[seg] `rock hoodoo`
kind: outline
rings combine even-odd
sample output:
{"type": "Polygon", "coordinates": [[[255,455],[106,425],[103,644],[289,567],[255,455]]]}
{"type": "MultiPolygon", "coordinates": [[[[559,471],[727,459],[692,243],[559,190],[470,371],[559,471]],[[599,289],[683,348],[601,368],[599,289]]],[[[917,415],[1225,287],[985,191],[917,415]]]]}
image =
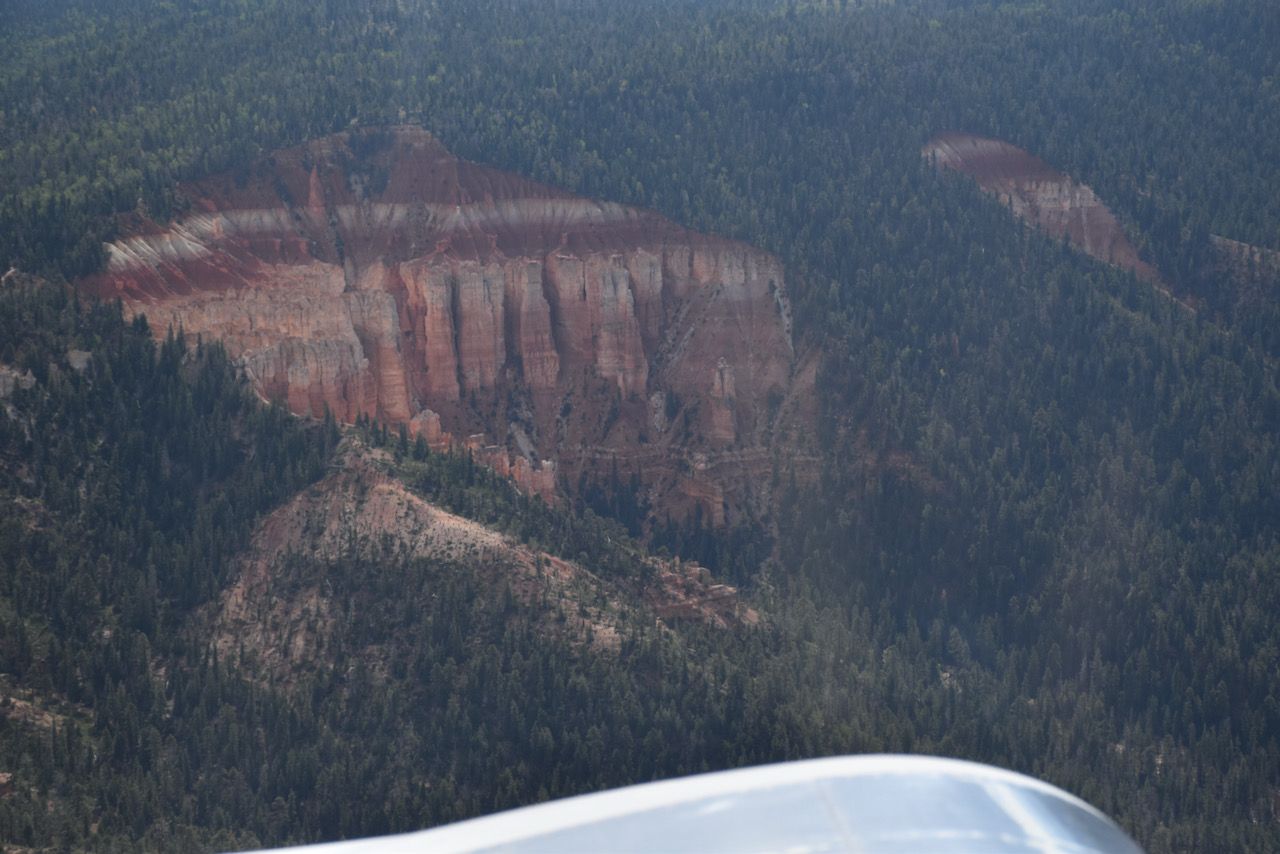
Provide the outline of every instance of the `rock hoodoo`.
{"type": "Polygon", "coordinates": [[[407,425],[434,445],[471,446],[530,490],[550,495],[558,478],[562,487],[619,473],[639,478],[654,506],[678,516],[701,504],[708,518],[721,519],[750,504],[770,466],[771,406],[789,390],[794,360],[783,272],[776,258],[743,244],[692,232],[648,211],[583,198],[457,158],[422,129],[397,128],[340,134],[277,153],[244,170],[186,185],[189,212],[167,227],[137,216],[124,223],[124,237],[109,245],[109,268],[82,284],[100,296],[122,298],[131,312],[144,312],[158,335],[173,327],[225,342],[262,394],[308,416],[329,411],[348,423],[361,414],[407,425]]]}

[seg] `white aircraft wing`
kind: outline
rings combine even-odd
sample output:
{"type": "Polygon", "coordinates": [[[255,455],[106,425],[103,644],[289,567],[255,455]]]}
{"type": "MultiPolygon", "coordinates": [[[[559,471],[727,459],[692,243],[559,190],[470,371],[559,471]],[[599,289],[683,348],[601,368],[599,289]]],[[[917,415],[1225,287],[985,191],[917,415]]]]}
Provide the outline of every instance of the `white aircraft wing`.
{"type": "Polygon", "coordinates": [[[532,806],[417,833],[288,849],[295,854],[490,854],[611,854],[662,852],[669,854],[739,854],[750,852],[893,852],[897,854],[1007,854],[1026,852],[1073,854],[1142,854],[1140,848],[1106,816],[1083,801],[1040,780],[975,763],[930,757],[878,755],[810,760],[715,773],[639,785],[532,806]]]}

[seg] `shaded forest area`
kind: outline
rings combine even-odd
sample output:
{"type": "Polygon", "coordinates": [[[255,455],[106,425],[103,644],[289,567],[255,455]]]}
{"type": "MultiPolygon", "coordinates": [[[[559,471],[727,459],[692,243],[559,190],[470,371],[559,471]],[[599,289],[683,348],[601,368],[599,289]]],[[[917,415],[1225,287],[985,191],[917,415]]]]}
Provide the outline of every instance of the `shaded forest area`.
{"type": "MultiPolygon", "coordinates": [[[[37,379],[8,400],[0,424],[6,515],[0,531],[0,659],[11,696],[57,698],[53,727],[0,715],[0,766],[27,784],[0,802],[0,838],[34,846],[214,848],[406,829],[594,787],[758,761],[862,750],[909,750],[965,756],[1045,777],[1108,810],[1150,850],[1270,850],[1280,829],[1280,577],[1280,406],[1275,283],[1245,312],[1212,252],[1210,234],[1280,249],[1280,10],[1264,0],[1070,3],[547,2],[77,3],[13,5],[0,38],[0,260],[57,278],[96,268],[115,212],[181,213],[177,181],[243,165],[263,152],[356,124],[421,123],[457,153],[593,196],[653,207],[687,225],[757,243],[787,262],[802,346],[821,348],[823,478],[786,492],[765,561],[736,534],[665,530],[662,544],[706,559],[750,587],[767,626],[724,634],[686,626],[670,637],[637,628],[615,659],[557,649],[447,568],[350,561],[325,569],[372,609],[370,578],[391,579],[423,608],[397,625],[406,669],[390,691],[321,681],[299,696],[268,689],[210,659],[189,617],[220,588],[256,517],[322,472],[336,438],[331,427],[299,424],[248,399],[218,348],[150,343],[145,328],[56,287],[8,287],[0,296],[0,361],[37,379]],[[1094,187],[1168,279],[1208,307],[1194,314],[1131,278],[1028,231],[969,183],[920,162],[921,143],[948,128],[1005,138],[1094,187]],[[84,372],[67,361],[72,348],[94,354],[84,372]],[[478,733],[493,750],[462,758],[478,733]],[[438,578],[441,600],[410,582],[438,578]]],[[[612,554],[587,518],[524,504],[455,459],[422,464],[424,494],[532,541],[567,544],[630,575],[637,544],[612,554]]],[[[605,495],[596,507],[631,507],[605,495]]]]}

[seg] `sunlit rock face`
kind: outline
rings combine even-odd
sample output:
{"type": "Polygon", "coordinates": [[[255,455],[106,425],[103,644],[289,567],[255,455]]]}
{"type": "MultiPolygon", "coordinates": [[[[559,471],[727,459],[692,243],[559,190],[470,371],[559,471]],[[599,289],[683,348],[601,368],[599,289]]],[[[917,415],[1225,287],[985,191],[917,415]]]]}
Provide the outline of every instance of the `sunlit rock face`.
{"type": "Polygon", "coordinates": [[[83,282],[84,288],[145,313],[158,335],[180,325],[188,335],[222,339],[261,393],[306,416],[331,412],[348,423],[362,414],[422,432],[436,447],[467,445],[531,490],[546,495],[604,478],[638,479],[655,510],[680,517],[700,506],[705,518],[724,522],[755,501],[770,468],[769,437],[777,401],[791,394],[794,357],[782,267],[773,256],[740,243],[691,232],[649,211],[584,198],[456,158],[422,129],[397,128],[335,135],[269,156],[248,169],[187,185],[190,210],[170,226],[132,217],[109,249],[108,270],[83,282]]]}
{"type": "Polygon", "coordinates": [[[1064,239],[1084,253],[1099,260],[1132,271],[1138,278],[1161,286],[1159,273],[1142,259],[1114,215],[1089,187],[1053,169],[1040,159],[1004,141],[957,133],[948,133],[936,137],[925,146],[922,153],[940,168],[952,169],[971,176],[983,190],[996,196],[1020,218],[1058,239],[1064,239]]]}

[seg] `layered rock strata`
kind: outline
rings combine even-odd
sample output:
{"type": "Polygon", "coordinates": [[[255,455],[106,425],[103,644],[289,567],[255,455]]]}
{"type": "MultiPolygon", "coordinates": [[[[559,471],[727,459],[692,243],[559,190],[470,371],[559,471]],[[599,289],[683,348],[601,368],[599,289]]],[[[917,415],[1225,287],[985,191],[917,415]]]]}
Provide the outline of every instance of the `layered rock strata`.
{"type": "Polygon", "coordinates": [[[157,335],[172,327],[224,342],[262,394],[303,415],[320,416],[326,409],[347,423],[362,415],[407,425],[437,447],[466,445],[540,495],[618,472],[639,477],[654,507],[678,516],[701,504],[706,518],[726,520],[753,503],[769,469],[770,401],[789,394],[794,359],[783,272],[776,258],[743,244],[691,232],[649,211],[586,199],[456,158],[424,130],[400,128],[338,135],[277,153],[238,174],[223,175],[185,186],[190,212],[166,227],[136,216],[124,223],[124,236],[108,246],[109,268],[83,286],[146,314],[157,335]]]}
{"type": "Polygon", "coordinates": [[[939,135],[924,146],[922,154],[939,168],[953,169],[973,178],[983,190],[999,198],[1018,217],[1055,238],[1063,239],[1093,258],[1131,271],[1140,279],[1163,287],[1158,271],[1143,260],[1114,215],[1089,187],[1052,168],[1042,160],[1007,142],[960,133],[939,135]]]}

